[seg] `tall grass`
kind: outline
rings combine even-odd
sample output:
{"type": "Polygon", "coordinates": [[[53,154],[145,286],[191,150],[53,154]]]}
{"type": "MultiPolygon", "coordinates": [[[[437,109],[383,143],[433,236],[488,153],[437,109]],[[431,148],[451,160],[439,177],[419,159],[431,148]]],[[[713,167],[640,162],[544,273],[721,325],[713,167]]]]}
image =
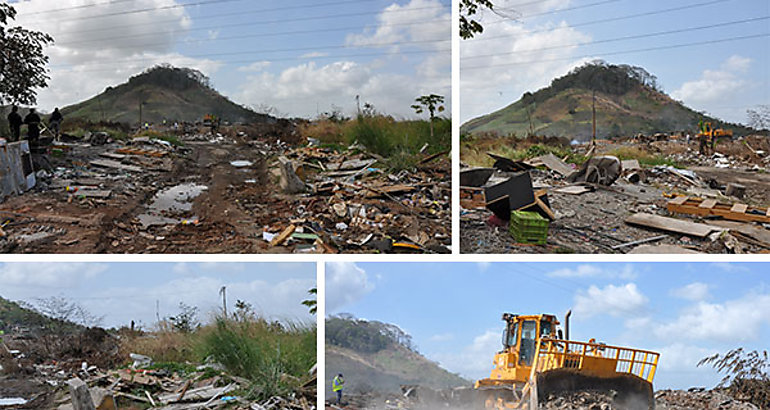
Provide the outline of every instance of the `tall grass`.
{"type": "Polygon", "coordinates": [[[426,153],[431,154],[449,150],[451,146],[451,119],[437,118],[433,120],[434,132],[431,137],[430,122],[426,120],[397,120],[390,116],[380,115],[360,115],[356,118],[342,122],[335,122],[327,120],[320,120],[302,126],[300,130],[303,136],[319,139],[322,143],[330,146],[347,145],[357,142],[373,153],[389,159],[387,166],[394,168],[409,168],[422,158],[418,151],[427,143],[426,153]]]}
{"type": "Polygon", "coordinates": [[[292,392],[306,379],[307,372],[316,362],[316,330],[313,325],[271,322],[256,317],[238,321],[219,317],[211,324],[202,327],[191,333],[175,332],[169,324],[160,323],[156,331],[123,339],[122,350],[126,356],[130,353],[138,353],[152,357],[154,361],[166,367],[186,363],[203,363],[209,360],[222,364],[228,374],[244,378],[252,383],[246,387],[248,397],[259,400],[292,392]]]}
{"type": "Polygon", "coordinates": [[[246,321],[234,321],[218,318],[216,323],[203,331],[199,342],[198,349],[202,356],[211,357],[226,368],[230,374],[246,378],[253,382],[250,395],[257,399],[269,398],[274,395],[283,395],[289,393],[298,386],[300,380],[316,361],[316,330],[306,325],[293,323],[287,324],[270,323],[264,320],[246,321]]]}

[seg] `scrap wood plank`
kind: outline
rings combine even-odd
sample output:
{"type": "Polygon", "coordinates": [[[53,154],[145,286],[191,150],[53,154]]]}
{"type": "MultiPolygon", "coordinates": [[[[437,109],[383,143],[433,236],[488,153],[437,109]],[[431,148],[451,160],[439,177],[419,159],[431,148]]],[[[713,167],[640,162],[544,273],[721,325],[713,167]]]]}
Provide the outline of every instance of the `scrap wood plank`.
{"type": "Polygon", "coordinates": [[[72,194],[76,197],[82,197],[93,198],[106,199],[110,197],[113,191],[109,190],[87,189],[81,189],[85,187],[78,187],[79,189],[72,194]]]}
{"type": "Polygon", "coordinates": [[[580,195],[589,192],[593,191],[593,187],[582,185],[571,185],[569,186],[561,187],[553,190],[552,192],[556,193],[574,195],[580,195]]]}
{"type": "Polygon", "coordinates": [[[667,203],[668,212],[702,216],[710,216],[708,215],[720,216],[725,219],[743,222],[751,222],[770,223],[770,217],[766,208],[759,208],[746,205],[746,209],[743,211],[743,204],[736,204],[722,203],[709,199],[705,199],[689,197],[684,202],[678,198],[667,203]],[[734,205],[742,205],[737,207],[734,205]]]}
{"type": "Polygon", "coordinates": [[[116,161],[112,160],[93,160],[89,162],[92,166],[117,169],[133,172],[140,172],[144,170],[139,167],[130,165],[126,165],[116,161]]]}
{"type": "Polygon", "coordinates": [[[116,160],[122,160],[126,158],[126,155],[110,152],[103,152],[99,154],[99,155],[106,158],[116,160]]]}
{"type": "Polygon", "coordinates": [[[568,175],[575,171],[574,169],[553,154],[546,154],[548,155],[543,155],[536,158],[542,162],[546,167],[564,176],[568,175]]]}
{"type": "Polygon", "coordinates": [[[689,200],[689,197],[687,196],[681,196],[674,198],[670,203],[677,205],[681,205],[685,203],[689,200]]]}
{"type": "Polygon", "coordinates": [[[366,195],[366,197],[371,198],[382,196],[385,194],[397,194],[411,192],[417,189],[413,186],[400,184],[401,185],[391,185],[387,186],[371,187],[377,189],[377,191],[369,191],[366,195]]]}
{"type": "Polygon", "coordinates": [[[292,224],[286,228],[279,234],[273,238],[270,242],[271,246],[278,246],[285,242],[294,232],[296,230],[296,226],[292,224]]]}
{"type": "Polygon", "coordinates": [[[651,214],[638,213],[627,218],[625,222],[632,225],[642,226],[665,231],[678,233],[701,238],[708,236],[711,232],[719,230],[719,228],[704,224],[692,222],[651,214]]]}
{"type": "Polygon", "coordinates": [[[132,155],[138,155],[156,157],[163,157],[169,153],[166,151],[147,150],[132,148],[118,148],[115,152],[119,154],[132,155]]]}
{"type": "Polygon", "coordinates": [[[667,244],[655,245],[644,244],[636,247],[627,254],[701,254],[699,252],[686,248],[680,246],[667,244]]]}

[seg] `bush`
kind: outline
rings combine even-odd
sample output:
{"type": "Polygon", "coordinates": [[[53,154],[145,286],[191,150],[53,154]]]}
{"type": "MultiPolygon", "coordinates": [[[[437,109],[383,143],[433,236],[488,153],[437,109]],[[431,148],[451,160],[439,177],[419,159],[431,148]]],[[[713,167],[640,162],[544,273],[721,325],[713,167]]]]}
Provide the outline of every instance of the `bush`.
{"type": "Polygon", "coordinates": [[[709,364],[719,372],[725,372],[726,374],[717,387],[727,388],[728,393],[733,397],[739,400],[749,401],[762,409],[770,408],[770,375],[768,371],[770,367],[770,361],[767,351],[744,352],[742,347],[730,351],[723,355],[717,354],[704,358],[697,365],[709,364]]]}

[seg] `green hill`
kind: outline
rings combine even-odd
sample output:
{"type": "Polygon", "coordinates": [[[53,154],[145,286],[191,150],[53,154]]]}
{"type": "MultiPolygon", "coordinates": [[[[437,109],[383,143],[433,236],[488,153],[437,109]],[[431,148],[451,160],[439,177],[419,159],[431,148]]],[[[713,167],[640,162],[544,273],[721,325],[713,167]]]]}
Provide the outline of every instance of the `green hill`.
{"type": "Polygon", "coordinates": [[[10,301],[0,297],[0,330],[5,331],[9,331],[17,327],[29,329],[50,328],[55,327],[59,328],[64,327],[70,329],[74,329],[79,327],[73,323],[52,319],[37,312],[16,302],[10,301]]]}
{"type": "Polygon", "coordinates": [[[535,135],[560,136],[581,140],[588,139],[592,133],[592,99],[595,91],[596,106],[597,138],[607,138],[664,132],[695,131],[701,119],[710,121],[716,126],[733,129],[735,135],[744,135],[753,131],[740,125],[727,123],[701,114],[676,101],[660,90],[656,77],[642,68],[625,65],[613,65],[602,62],[593,62],[574,69],[565,76],[554,79],[550,85],[533,93],[526,93],[517,101],[497,111],[471,120],[462,125],[461,134],[495,133],[500,136],[515,135],[524,137],[530,133],[530,117],[535,135]]]}
{"type": "Polygon", "coordinates": [[[439,389],[471,385],[471,382],[440,367],[438,363],[431,361],[418,353],[412,344],[411,337],[394,325],[373,321],[368,321],[345,316],[326,319],[326,350],[325,355],[326,365],[327,397],[331,397],[331,381],[337,373],[341,373],[345,376],[347,392],[377,391],[382,393],[391,392],[398,392],[401,384],[414,384],[439,389]]]}
{"type": "Polygon", "coordinates": [[[129,124],[139,124],[139,108],[142,103],[142,122],[159,123],[165,120],[170,121],[191,122],[200,121],[204,115],[213,114],[230,123],[249,123],[270,121],[275,119],[267,115],[256,113],[227,99],[211,87],[208,78],[197,70],[186,68],[179,68],[164,65],[154,67],[138,75],[131,77],[128,82],[114,87],[108,87],[103,93],[80,103],[66,107],[61,110],[65,118],[98,121],[122,122],[129,124]]]}

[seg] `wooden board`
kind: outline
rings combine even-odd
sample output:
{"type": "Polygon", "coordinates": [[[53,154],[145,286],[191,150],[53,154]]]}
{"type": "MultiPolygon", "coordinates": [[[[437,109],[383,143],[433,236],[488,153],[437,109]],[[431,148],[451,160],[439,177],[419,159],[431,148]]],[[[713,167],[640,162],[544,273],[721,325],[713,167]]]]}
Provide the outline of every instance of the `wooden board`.
{"type": "Polygon", "coordinates": [[[625,170],[640,170],[641,168],[639,161],[635,159],[631,159],[629,160],[625,160],[621,161],[622,169],[625,170]]]}
{"type": "Polygon", "coordinates": [[[709,235],[710,233],[719,229],[709,225],[681,220],[652,214],[641,213],[637,213],[626,219],[625,222],[632,225],[642,226],[659,230],[677,233],[695,237],[703,238],[709,235]]]}
{"type": "Polygon", "coordinates": [[[139,167],[128,165],[123,164],[119,162],[112,160],[93,160],[89,162],[92,166],[117,169],[133,172],[140,172],[144,170],[139,167]]]}
{"type": "Polygon", "coordinates": [[[670,203],[678,205],[682,205],[683,204],[689,200],[689,197],[685,196],[679,196],[681,197],[677,197],[671,201],[670,202],[670,203]]]}
{"type": "Polygon", "coordinates": [[[556,193],[574,195],[580,195],[589,192],[593,191],[592,187],[581,185],[574,185],[572,186],[567,186],[555,189],[551,192],[556,193]]]}
{"type": "Polygon", "coordinates": [[[574,169],[553,154],[548,154],[535,158],[540,160],[546,167],[564,176],[568,175],[575,171],[574,169]]]}
{"type": "Polygon", "coordinates": [[[725,219],[743,222],[751,222],[770,223],[770,217],[767,208],[758,208],[739,203],[735,204],[723,203],[718,202],[712,199],[705,199],[688,197],[683,202],[680,197],[668,202],[667,205],[668,212],[702,216],[719,216],[725,219]]]}
{"type": "Polygon", "coordinates": [[[631,250],[628,254],[700,254],[700,252],[674,245],[662,244],[664,245],[641,245],[631,250]]]}

